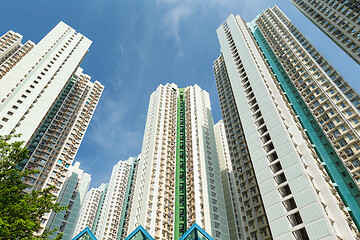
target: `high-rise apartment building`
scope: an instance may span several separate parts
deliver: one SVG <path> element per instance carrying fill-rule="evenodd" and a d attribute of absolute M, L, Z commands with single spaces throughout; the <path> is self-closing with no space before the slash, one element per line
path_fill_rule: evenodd
<path fill-rule="evenodd" d="M 128 234 L 141 225 L 156 239 L 179 239 L 195 222 L 215 239 L 228 239 L 228 230 L 222 186 L 214 133 L 209 94 L 197 85 L 179 89 L 175 84 L 160 85 L 151 95 L 147 117 L 141 155 L 137 172 L 133 203 L 130 218 Z"/>
<path fill-rule="evenodd" d="M 238 201 L 235 201 L 235 199 L 239 199 L 241 197 L 240 193 L 235 190 L 233 186 L 236 186 L 236 178 L 233 170 L 229 148 L 228 143 L 226 135 L 224 121 L 220 120 L 214 127 L 216 143 L 218 153 L 221 175 L 223 186 L 224 195 L 226 207 L 226 213 L 229 231 L 229 239 L 241 239 L 242 233 L 242 228 L 238 227 L 237 218 L 236 220 L 237 213 L 241 211 L 241 206 Z M 264 234 L 263 239 L 266 239 L 267 235 Z M 270 239 L 270 233 L 268 236 Z"/>
<path fill-rule="evenodd" d="M 125 161 L 119 161 L 113 168 L 112 174 L 110 179 L 104 201 L 101 207 L 101 211 L 96 229 L 94 231 L 95 236 L 99 239 L 109 239 L 107 240 L 120 239 L 118 236 L 119 230 L 121 230 L 120 235 L 121 235 L 122 230 L 124 222 L 122 218 L 125 214 L 128 197 L 127 195 L 128 191 L 133 186 L 129 185 L 128 186 L 129 180 L 133 174 L 134 169 L 136 165 L 137 159 L 135 158 L 130 158 Z"/>
<path fill-rule="evenodd" d="M 80 213 L 80 209 L 89 186 L 91 181 L 91 176 L 79 168 L 80 164 L 79 162 L 75 162 L 74 166 L 70 166 L 69 169 L 68 176 L 62 187 L 61 192 L 58 197 L 57 202 L 61 206 L 66 206 L 67 208 L 65 211 L 61 211 L 57 213 L 52 212 L 48 222 L 45 228 L 51 231 L 57 229 L 50 237 L 50 239 L 54 239 L 58 234 L 63 233 L 63 239 L 71 239 L 74 233 L 76 224 L 78 220 Z"/>
<path fill-rule="evenodd" d="M 58 196 L 66 179 L 70 167 L 77 152 L 98 102 L 104 87 L 98 81 L 90 82 L 90 76 L 83 73 L 79 65 L 89 49 L 91 41 L 61 21 L 36 45 L 30 42 L 21 46 L 21 36 L 10 31 L 2 37 L 0 41 L 6 43 L 1 54 L 0 107 L 0 135 L 15 134 L 21 134 L 20 140 L 24 141 L 29 150 L 29 159 L 19 167 L 38 170 L 39 172 L 28 177 L 24 180 L 29 186 L 28 191 L 35 189 L 41 189 L 51 186 L 55 186 L 53 194 Z M 47 217 L 42 218 L 42 227 L 46 225 Z M 1 70 L 4 65 L 6 72 Z"/>
<path fill-rule="evenodd" d="M 95 232 L 99 225 L 100 216 L 103 208 L 104 206 L 103 202 L 104 203 L 108 187 L 109 183 L 101 184 L 99 188 L 98 189 L 102 192 L 101 195 L 98 205 L 96 206 L 97 208 L 94 220 L 93 219 L 92 228 L 90 224 L 88 227 L 92 229 L 92 232 Z M 81 211 L 82 213 L 88 211 L 83 208 Z M 77 229 L 80 223 L 80 221 L 77 225 Z M 79 230 L 81 231 L 80 228 Z"/>
<path fill-rule="evenodd" d="M 124 195 L 124 199 L 123 208 L 121 212 L 121 215 L 119 223 L 119 227 L 117 235 L 117 239 L 122 240 L 126 238 L 128 233 L 130 216 L 134 197 L 134 186 L 136 182 L 137 169 L 138 165 L 138 161 L 140 160 L 139 156 L 135 158 L 131 158 L 127 161 L 131 163 L 131 167 L 129 171 L 129 175 L 127 183 L 126 190 Z"/>
<path fill-rule="evenodd" d="M 338 75 L 323 69 L 323 62 L 319 62 L 320 54 L 313 55 L 313 47 L 310 51 L 305 46 L 296 41 L 300 36 L 304 43 L 306 41 L 277 6 L 266 10 L 255 22 L 253 30 L 254 36 L 268 60 L 277 72 L 278 80 L 288 85 L 287 95 L 299 115 L 299 119 L 307 130 L 309 137 L 316 146 L 317 153 L 323 160 L 326 169 L 336 186 L 358 227 L 360 230 L 360 194 L 359 190 L 360 178 L 360 168 L 358 155 L 359 151 L 358 141 L 360 140 L 359 134 L 360 126 L 359 112 L 354 99 L 358 98 L 358 93 L 354 90 Z M 299 104 L 301 98 L 303 103 Z"/>
<path fill-rule="evenodd" d="M 223 118 L 225 128 L 228 141 L 228 146 L 230 157 L 230 163 L 227 158 L 226 149 L 223 154 L 223 159 L 220 155 L 220 165 L 222 169 L 222 174 L 224 190 L 228 188 L 231 192 L 230 197 L 225 193 L 225 199 L 227 207 L 228 217 L 231 218 L 231 211 L 233 211 L 235 229 L 232 225 L 231 219 L 228 219 L 229 225 L 231 239 L 246 239 L 256 237 L 262 239 L 272 239 L 268 221 L 265 210 L 266 207 L 263 202 L 256 175 L 256 170 L 254 169 L 245 133 L 241 124 L 240 111 L 237 106 L 243 103 L 237 103 L 229 79 L 227 72 L 227 67 L 225 63 L 223 54 L 215 61 L 214 68 Z M 217 141 L 222 141 L 217 145 L 221 144 L 226 139 L 222 136 L 217 138 Z M 228 175 L 228 184 L 224 178 L 224 175 Z M 220 124 L 217 128 L 221 128 Z"/>
<path fill-rule="evenodd" d="M 74 235 L 76 235 L 82 231 L 87 227 L 89 227 L 98 239 L 117 239 L 121 240 L 125 239 L 127 232 L 129 215 L 132 203 L 133 195 L 133 186 L 135 181 L 138 158 L 132 157 L 125 161 L 119 161 L 113 168 L 109 183 L 107 184 L 103 184 L 98 188 L 93 188 L 88 192 L 80 214 L 79 220 L 76 225 L 76 230 Z"/>
<path fill-rule="evenodd" d="M 105 184 L 103 184 L 98 188 L 93 188 L 87 193 L 83 204 L 80 213 L 79 219 L 76 225 L 75 234 L 73 235 L 77 235 L 87 227 L 91 229 L 93 228 L 94 220 L 95 222 L 96 215 L 101 198 L 103 196 Z"/>
<path fill-rule="evenodd" d="M 332 40 L 355 61 L 360 65 L 360 2 L 356 0 L 290 0 L 298 9 Z"/>
<path fill-rule="evenodd" d="M 235 222 L 240 235 L 233 239 L 271 238 L 276 239 L 353 239 L 360 234 L 356 226 L 359 204 L 358 186 L 354 181 L 349 171 L 353 171 L 346 162 L 355 160 L 357 151 L 354 145 L 358 134 L 356 124 L 358 111 L 351 101 L 335 82 L 340 77 L 332 71 L 329 76 L 323 69 L 325 60 L 310 44 L 306 50 L 296 37 L 300 37 L 306 41 L 277 7 L 262 12 L 252 23 L 247 24 L 241 17 L 231 15 L 217 31 L 222 53 L 214 64 L 215 75 L 229 148 L 231 164 L 227 167 L 230 175 L 229 180 L 233 189 L 231 194 L 235 210 Z M 338 129 L 337 136 L 330 135 Z M 337 147 L 338 141 L 346 141 Z M 325 129 L 331 123 L 331 129 Z M 319 64 L 318 59 L 323 59 Z"/>

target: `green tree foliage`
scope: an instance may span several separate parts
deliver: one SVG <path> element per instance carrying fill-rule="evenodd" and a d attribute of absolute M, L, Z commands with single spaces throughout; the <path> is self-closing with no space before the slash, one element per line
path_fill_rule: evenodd
<path fill-rule="evenodd" d="M 22 181 L 33 174 L 37 174 L 37 170 L 26 170 L 22 171 L 17 168 L 22 160 L 27 158 L 28 149 L 23 147 L 23 142 L 11 140 L 12 136 L 0 136 L 0 239 L 46 239 L 52 232 L 45 231 L 41 236 L 34 236 L 34 234 L 41 229 L 40 225 L 41 217 L 46 213 L 52 211 L 56 212 L 65 209 L 54 202 L 57 199 L 51 194 L 53 187 L 42 190 L 34 190 L 28 194 L 24 192 L 29 186 Z M 61 235 L 56 238 L 61 240 Z"/>

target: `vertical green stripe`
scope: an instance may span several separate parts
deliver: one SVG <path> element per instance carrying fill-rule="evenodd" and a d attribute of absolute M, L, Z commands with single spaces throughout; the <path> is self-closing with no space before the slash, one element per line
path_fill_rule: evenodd
<path fill-rule="evenodd" d="M 184 88 L 179 89 L 179 94 L 177 104 L 177 126 L 176 149 L 176 165 L 175 188 L 175 218 L 174 235 L 174 239 L 178 239 L 185 233 L 187 228 L 186 211 L 186 163 L 185 140 L 185 111 L 184 92 Z"/>

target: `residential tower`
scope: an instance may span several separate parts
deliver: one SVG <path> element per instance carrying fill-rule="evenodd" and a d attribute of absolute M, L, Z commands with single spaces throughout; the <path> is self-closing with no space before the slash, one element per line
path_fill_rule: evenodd
<path fill-rule="evenodd" d="M 132 210 L 131 210 L 128 234 L 141 225 L 156 239 L 179 239 L 195 222 L 215 239 L 228 239 L 228 230 L 223 193 L 210 104 L 209 94 L 196 85 L 184 88 L 180 88 L 175 84 L 161 85 L 151 94 L 140 160 L 137 173 Z"/>
<path fill-rule="evenodd" d="M 358 185 L 349 174 L 335 146 L 325 141 L 328 137 L 327 132 L 321 129 L 324 125 L 313 111 L 323 108 L 323 113 L 333 109 L 335 117 L 339 117 L 339 125 L 343 125 L 347 129 L 351 125 L 350 120 L 359 114 L 355 106 L 336 85 L 333 79 L 327 75 L 316 60 L 322 56 L 311 47 L 313 55 L 298 42 L 289 26 L 289 19 L 275 6 L 259 14 L 254 21 L 248 24 L 239 16 L 231 16 L 218 28 L 217 32 L 221 48 L 221 54 L 214 64 L 214 69 L 231 161 L 227 168 L 230 175 L 229 182 L 233 182 L 232 200 L 235 204 L 235 215 L 238 237 L 233 239 L 271 238 L 278 239 L 309 239 L 334 238 L 353 239 L 358 233 L 355 216 L 358 209 L 356 193 Z M 337 95 L 348 108 L 342 111 L 330 98 Z M 296 88 L 305 82 L 307 86 L 303 92 Z M 335 157 L 344 170 L 333 166 L 336 162 Z M 295 65 L 288 69 L 285 64 L 292 61 Z M 345 110 L 350 110 L 352 117 L 344 115 Z M 344 192 L 352 195 L 345 200 Z M 319 101 L 317 107 L 309 104 Z M 324 92 L 333 91 L 333 94 L 320 94 Z M 282 62 L 276 66 L 275 61 Z M 295 100 L 291 101 L 291 93 Z"/>
<path fill-rule="evenodd" d="M 69 168 L 72 164 L 104 88 L 98 81 L 91 82 L 89 75 L 83 73 L 79 66 L 88 51 L 91 44 L 90 40 L 61 21 L 36 45 L 31 42 L 21 44 L 21 35 L 10 31 L 0 38 L 4 46 L 0 53 L 0 135 L 21 134 L 18 140 L 24 141 L 25 145 L 29 150 L 29 159 L 25 159 L 18 167 L 38 170 L 38 172 L 26 178 L 25 181 L 29 186 L 27 193 L 34 189 L 43 189 L 50 186 L 55 186 L 53 192 L 54 196 L 58 197 L 69 172 Z M 45 215 L 41 221 L 44 228 L 48 219 Z"/>

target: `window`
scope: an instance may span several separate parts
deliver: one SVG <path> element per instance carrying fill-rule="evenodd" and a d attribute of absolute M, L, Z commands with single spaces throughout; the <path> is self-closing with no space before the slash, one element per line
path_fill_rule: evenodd
<path fill-rule="evenodd" d="M 356 150 L 359 150 L 360 148 L 358 144 L 356 143 L 353 145 Z"/>
<path fill-rule="evenodd" d="M 283 202 L 283 204 L 286 210 L 289 211 L 293 210 L 293 209 L 297 208 L 297 206 L 295 202 L 294 198 L 291 198 Z"/>
<path fill-rule="evenodd" d="M 331 123 L 327 124 L 328 128 L 331 129 L 335 127 L 335 126 L 333 122 L 329 122 Z"/>
<path fill-rule="evenodd" d="M 339 140 L 339 143 L 341 147 L 345 147 L 343 146 L 347 145 L 347 143 L 345 139 L 343 138 Z"/>
<path fill-rule="evenodd" d="M 213 211 L 217 213 L 218 212 L 218 208 L 215 206 L 213 206 Z"/>
<path fill-rule="evenodd" d="M 356 160 L 351 161 L 353 165 L 355 168 L 360 166 L 360 161 L 358 159 L 354 159 Z"/>
<path fill-rule="evenodd" d="M 275 173 L 281 170 L 282 170 L 282 166 L 281 166 L 280 162 L 277 162 L 277 163 L 270 166 L 271 170 Z"/>
<path fill-rule="evenodd" d="M 297 212 L 293 214 L 289 216 L 288 215 L 288 219 L 292 226 L 295 226 L 300 224 L 303 223 L 302 219 L 299 212 Z"/>
<path fill-rule="evenodd" d="M 284 173 L 282 173 L 278 175 L 274 177 L 274 178 L 278 185 L 279 185 L 285 182 L 286 181 L 286 177 L 285 177 Z"/>
<path fill-rule="evenodd" d="M 310 239 L 305 229 L 306 228 L 301 228 L 301 229 L 294 231 L 293 234 L 296 240 L 308 240 Z"/>
<path fill-rule="evenodd" d="M 267 156 L 268 160 L 271 162 L 276 161 L 274 160 L 278 159 L 278 156 L 276 152 L 273 152 L 273 153 Z"/>
<path fill-rule="evenodd" d="M 337 130 L 336 129 L 333 133 L 334 137 L 336 137 L 336 138 L 340 136 L 341 135 L 339 131 Z"/>
<path fill-rule="evenodd" d="M 349 148 L 344 151 L 346 153 L 347 157 L 350 157 L 354 155 L 354 153 L 351 148 Z"/>

